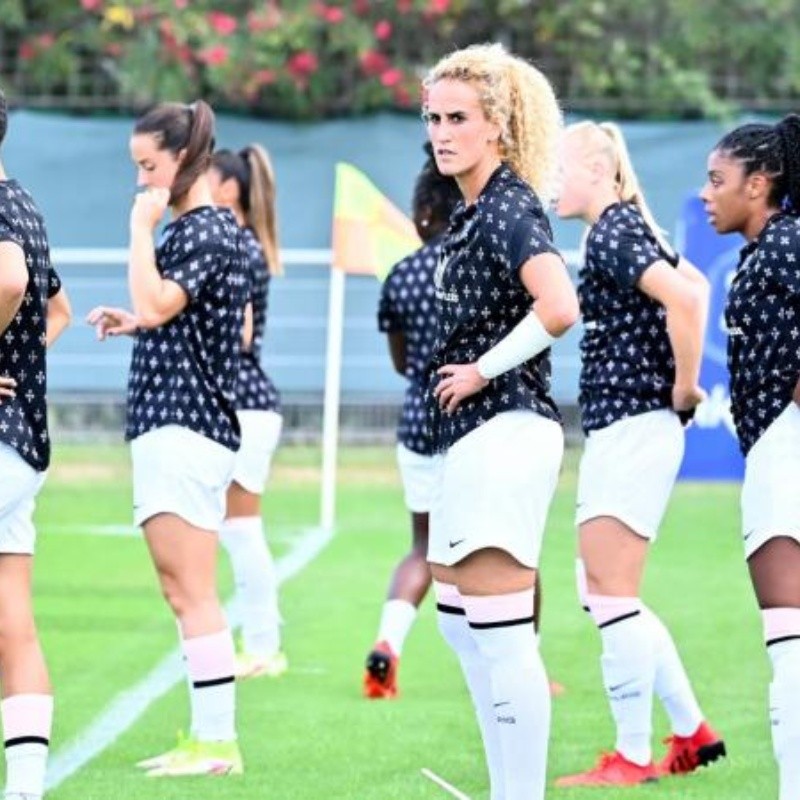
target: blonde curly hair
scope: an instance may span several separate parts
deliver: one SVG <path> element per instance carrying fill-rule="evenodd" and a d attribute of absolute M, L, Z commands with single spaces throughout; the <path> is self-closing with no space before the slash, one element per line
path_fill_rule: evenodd
<path fill-rule="evenodd" d="M 453 80 L 467 83 L 477 90 L 481 106 L 487 119 L 500 127 L 501 159 L 530 184 L 544 203 L 548 203 L 555 193 L 558 179 L 558 145 L 563 125 L 562 113 L 550 82 L 539 70 L 529 63 L 509 53 L 501 44 L 473 45 L 445 56 L 429 72 L 422 82 L 426 91 L 440 80 Z"/>

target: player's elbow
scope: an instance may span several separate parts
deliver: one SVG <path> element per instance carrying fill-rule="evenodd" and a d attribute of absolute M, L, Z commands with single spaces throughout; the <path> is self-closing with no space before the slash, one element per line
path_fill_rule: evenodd
<path fill-rule="evenodd" d="M 4 307 L 18 308 L 21 304 L 24 298 L 28 282 L 27 273 L 17 270 L 10 270 L 0 283 L 0 300 Z"/>
<path fill-rule="evenodd" d="M 537 310 L 548 333 L 555 337 L 560 337 L 565 333 L 577 322 L 580 313 L 578 300 L 574 292 L 570 292 L 549 301 L 545 307 Z"/>

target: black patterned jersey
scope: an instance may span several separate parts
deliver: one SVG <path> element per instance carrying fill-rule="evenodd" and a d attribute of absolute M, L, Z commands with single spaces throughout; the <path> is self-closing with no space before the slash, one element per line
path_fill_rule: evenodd
<path fill-rule="evenodd" d="M 728 331 L 728 364 L 730 379 L 732 412 L 742 452 L 746 455 L 771 424 L 792 401 L 793 390 L 800 376 L 800 220 L 793 216 L 778 213 L 769 220 L 759 236 L 742 249 L 739 265 L 727 298 L 725 314 Z"/>
<path fill-rule="evenodd" d="M 242 350 L 241 362 L 237 387 L 237 410 L 259 410 L 280 411 L 280 396 L 275 386 L 261 366 L 262 351 L 267 321 L 270 280 L 270 275 L 263 250 L 255 233 L 249 228 L 243 228 L 243 237 L 247 253 L 248 261 L 253 322 L 253 331 L 251 347 Z"/>
<path fill-rule="evenodd" d="M 203 206 L 185 213 L 167 226 L 156 250 L 156 264 L 161 277 L 179 283 L 188 296 L 188 304 L 179 314 L 159 327 L 143 331 L 136 335 L 128 384 L 126 438 L 130 440 L 157 428 L 172 424 L 188 428 L 234 451 L 239 446 L 239 426 L 236 417 L 236 389 L 239 367 L 245 304 L 249 295 L 247 259 L 240 230 L 232 213 L 226 209 Z"/>
<path fill-rule="evenodd" d="M 438 326 L 426 395 L 428 418 L 435 449 L 439 452 L 445 451 L 458 440 L 499 413 L 526 408 L 552 420 L 560 421 L 558 410 L 550 395 L 550 355 L 549 350 L 491 380 L 484 389 L 464 400 L 453 414 L 444 414 L 432 392 L 439 379 L 435 369 L 448 363 L 472 363 L 504 337 L 531 311 L 533 300 L 520 280 L 519 271 L 530 258 L 545 253 L 559 254 L 553 243 L 549 222 L 534 191 L 506 165 L 501 165 L 493 174 L 475 202 L 468 206 L 461 202 L 453 213 L 435 275 L 435 285 Z"/>
<path fill-rule="evenodd" d="M 395 264 L 382 286 L 378 311 L 378 328 L 385 333 L 403 333 L 405 342 L 406 358 L 405 376 L 408 380 L 403 407 L 400 415 L 397 432 L 398 441 L 409 449 L 422 455 L 432 455 L 434 451 L 426 422 L 427 408 L 425 400 L 427 381 L 427 366 L 430 359 L 436 333 L 434 273 L 440 254 L 443 236 L 438 236 L 428 242 L 412 254 Z"/>
<path fill-rule="evenodd" d="M 50 460 L 50 444 L 47 421 L 46 390 L 46 335 L 47 301 L 61 289 L 61 282 L 51 264 L 48 239 L 43 218 L 30 194 L 14 179 L 0 181 L 0 242 L 13 242 L 23 250 L 28 272 L 28 281 L 22 303 L 16 315 L 0 337 L 0 375 L 14 378 L 17 382 L 15 398 L 3 398 L 0 404 L 0 441 L 11 447 L 36 471 L 46 471 Z"/>
<path fill-rule="evenodd" d="M 615 203 L 605 209 L 598 221 L 590 229 L 586 239 L 584 262 L 579 272 L 578 293 L 584 328 L 580 346 L 582 363 L 579 385 L 579 401 L 584 432 L 603 428 L 621 419 L 663 408 L 670 408 L 675 364 L 666 326 L 665 308 L 637 287 L 643 273 L 660 259 L 677 267 L 678 257 L 661 246 L 634 203 Z"/>

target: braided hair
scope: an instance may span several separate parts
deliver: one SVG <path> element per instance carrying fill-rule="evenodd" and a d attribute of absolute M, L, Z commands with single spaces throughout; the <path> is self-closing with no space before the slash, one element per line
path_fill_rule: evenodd
<path fill-rule="evenodd" d="M 756 173 L 764 173 L 772 182 L 768 202 L 771 206 L 778 207 L 794 215 L 800 215 L 800 115 L 792 113 L 788 115 L 775 125 L 753 123 L 740 126 L 722 138 L 715 148 L 718 152 L 741 162 L 745 177 Z"/>
<path fill-rule="evenodd" d="M 431 143 L 426 141 L 424 148 L 427 158 L 416 180 L 413 193 L 412 206 L 414 222 L 420 238 L 425 242 L 435 237 L 447 227 L 451 213 L 462 197 L 455 179 L 444 175 L 437 168 Z"/>

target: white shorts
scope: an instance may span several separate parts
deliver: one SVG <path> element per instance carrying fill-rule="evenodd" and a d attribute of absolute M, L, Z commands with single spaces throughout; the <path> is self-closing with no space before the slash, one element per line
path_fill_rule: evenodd
<path fill-rule="evenodd" d="M 36 496 L 44 482 L 47 473 L 37 471 L 20 456 L 17 451 L 4 443 L 0 443 L 0 554 L 34 554 L 36 534 L 32 518 Z"/>
<path fill-rule="evenodd" d="M 793 401 L 768 428 L 747 454 L 744 480 L 741 497 L 742 523 L 745 552 L 747 558 L 770 539 L 779 536 L 791 537 L 800 542 L 800 409 Z"/>
<path fill-rule="evenodd" d="M 563 432 L 560 425 L 533 412 L 520 410 L 501 413 L 460 439 L 445 454 L 436 456 L 436 479 L 431 508 L 428 561 L 447 566 L 458 563 L 470 553 L 487 548 L 499 548 L 509 553 L 523 565 L 535 569 L 538 565 L 547 514 L 557 484 L 563 453 Z"/>
<path fill-rule="evenodd" d="M 579 468 L 576 511 L 576 526 L 598 517 L 614 517 L 644 538 L 655 540 L 678 474 L 684 451 L 685 438 L 682 425 L 677 415 L 671 409 L 661 409 L 626 418 L 588 434 Z"/>
<path fill-rule="evenodd" d="M 436 477 L 436 457 L 431 455 L 424 455 L 417 453 L 398 443 L 396 452 L 398 465 L 403 485 L 406 506 L 411 513 L 430 513 L 432 496 Z"/>
<path fill-rule="evenodd" d="M 148 432 L 132 441 L 134 524 L 139 525 L 160 512 L 175 514 L 197 528 L 212 531 L 219 531 L 226 512 L 226 492 L 234 467 L 235 453 L 220 444 L 182 426 L 168 425 Z"/>
<path fill-rule="evenodd" d="M 240 410 L 237 414 L 241 430 L 241 444 L 236 456 L 232 480 L 250 493 L 260 494 L 264 491 L 269 475 L 273 456 L 278 446 L 282 425 L 282 416 L 275 411 L 255 410 Z"/>

